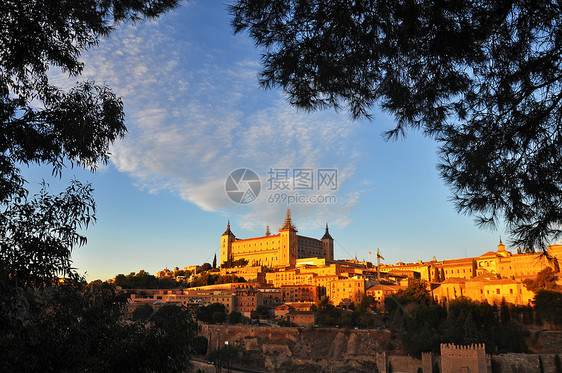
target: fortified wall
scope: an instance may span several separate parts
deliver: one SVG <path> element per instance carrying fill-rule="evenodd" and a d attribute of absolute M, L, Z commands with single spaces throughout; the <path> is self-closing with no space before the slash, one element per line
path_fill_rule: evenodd
<path fill-rule="evenodd" d="M 491 360 L 490 355 L 486 355 L 484 344 L 479 344 L 467 346 L 459 346 L 452 344 L 441 344 L 440 348 L 441 356 L 441 364 L 443 372 L 458 373 L 470 372 L 471 373 L 491 373 Z"/>
<path fill-rule="evenodd" d="M 201 335 L 205 336 L 209 342 L 208 352 L 227 344 L 238 347 L 243 367 L 264 372 L 276 372 L 307 373 L 312 371 L 325 373 L 364 372 L 374 373 L 379 372 L 430 373 L 434 372 L 451 373 L 459 372 L 472 373 L 491 373 L 532 372 L 561 373 L 562 354 L 521 354 L 485 355 L 484 345 L 462 346 L 447 344 L 441 345 L 441 356 L 425 352 L 420 360 L 406 355 L 402 348 L 400 341 L 393 337 L 389 330 L 353 330 L 329 328 L 294 328 L 255 326 L 202 325 Z"/>

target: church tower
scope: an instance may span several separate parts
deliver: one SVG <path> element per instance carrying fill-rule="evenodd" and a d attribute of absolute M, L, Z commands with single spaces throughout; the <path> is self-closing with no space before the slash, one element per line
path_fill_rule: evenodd
<path fill-rule="evenodd" d="M 230 223 L 228 221 L 226 230 L 221 237 L 221 246 L 220 267 L 224 263 L 228 261 L 228 260 L 232 255 L 232 244 L 236 239 L 235 235 L 231 232 L 230 227 Z"/>
<path fill-rule="evenodd" d="M 498 249 L 497 254 L 498 254 L 504 257 L 509 256 L 510 256 L 510 254 L 507 250 L 506 252 L 506 247 L 503 243 L 500 236 L 500 241 L 498 247 L 497 245 Z"/>
<path fill-rule="evenodd" d="M 290 209 L 287 209 L 287 215 L 283 227 L 279 230 L 280 234 L 280 248 L 279 253 L 280 257 L 278 261 L 279 265 L 291 266 L 295 266 L 298 255 L 297 251 L 298 247 L 297 230 L 293 224 L 291 220 Z"/>
<path fill-rule="evenodd" d="M 325 233 L 321 240 L 322 242 L 322 246 L 324 253 L 324 258 L 330 260 L 334 260 L 334 244 L 333 239 L 329 233 L 328 224 L 326 223 Z"/>

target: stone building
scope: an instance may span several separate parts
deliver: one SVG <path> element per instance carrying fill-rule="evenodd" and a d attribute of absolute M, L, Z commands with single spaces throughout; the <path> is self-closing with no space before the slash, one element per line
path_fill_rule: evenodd
<path fill-rule="evenodd" d="M 237 239 L 230 229 L 230 223 L 227 224 L 227 228 L 221 237 L 221 265 L 229 260 L 235 261 L 241 259 L 247 260 L 250 266 L 281 267 L 288 267 L 295 266 L 297 259 L 302 258 L 318 257 L 333 260 L 334 256 L 334 248 L 333 239 L 329 232 L 328 226 L 326 223 L 325 233 L 321 239 L 317 239 L 299 235 L 291 220 L 290 210 L 287 210 L 287 215 L 285 221 L 278 234 L 271 235 L 268 228 L 265 236 L 246 239 Z"/>
<path fill-rule="evenodd" d="M 441 371 L 444 373 L 485 373 L 492 372 L 491 365 L 491 357 L 485 353 L 485 348 L 484 344 L 479 344 L 467 346 L 462 346 L 451 344 L 441 344 L 440 348 L 441 352 Z"/>
<path fill-rule="evenodd" d="M 470 279 L 458 278 L 451 278 L 444 281 L 436 288 L 432 291 L 434 299 L 441 304 L 445 304 L 450 301 L 461 297 L 466 297 L 476 301 L 484 302 L 485 301 L 491 304 L 501 304 L 504 300 L 508 303 L 516 305 L 528 305 L 534 299 L 534 293 L 526 288 L 523 283 L 507 278 L 500 278 L 496 275 L 490 272 L 486 272 L 478 276 Z"/>

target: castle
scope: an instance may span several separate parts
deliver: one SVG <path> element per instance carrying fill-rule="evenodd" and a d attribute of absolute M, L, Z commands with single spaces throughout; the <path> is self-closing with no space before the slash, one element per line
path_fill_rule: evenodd
<path fill-rule="evenodd" d="M 229 221 L 226 230 L 221 237 L 221 253 L 220 260 L 221 266 L 229 261 L 234 261 L 242 259 L 247 260 L 250 266 L 261 266 L 277 268 L 286 267 L 294 267 L 297 259 L 315 257 L 330 260 L 334 260 L 334 243 L 326 223 L 325 233 L 321 239 L 317 239 L 299 235 L 291 220 L 290 210 L 287 210 L 287 215 L 285 221 L 278 234 L 271 235 L 267 226 L 266 235 L 262 237 L 243 239 L 236 238 L 230 229 Z"/>

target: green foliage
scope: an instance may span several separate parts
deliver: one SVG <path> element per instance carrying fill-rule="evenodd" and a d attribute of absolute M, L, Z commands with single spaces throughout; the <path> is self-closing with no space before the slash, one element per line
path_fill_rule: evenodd
<path fill-rule="evenodd" d="M 249 262 L 249 261 L 245 259 L 241 258 L 242 259 L 234 260 L 229 260 L 225 262 L 224 261 L 221 266 L 222 268 L 226 268 L 245 267 Z"/>
<path fill-rule="evenodd" d="M 20 167 L 32 164 L 45 165 L 51 168 L 53 176 L 60 177 L 64 168 L 78 166 L 93 170 L 108 161 L 111 144 L 126 133 L 122 100 L 113 94 L 109 88 L 86 80 L 65 91 L 51 84 L 47 73 L 50 67 L 57 67 L 74 78 L 79 76 L 83 69 L 80 54 L 110 34 L 120 22 L 155 17 L 177 6 L 178 0 L 99 1 L 89 0 L 75 2 L 18 0 L 3 2 L 0 8 L 0 128 L 0 371 L 51 372 L 103 372 L 112 371 L 135 372 L 185 372 L 191 338 L 197 331 L 197 325 L 188 309 L 160 309 L 148 323 L 129 319 L 125 313 L 126 297 L 107 284 L 93 283 L 87 286 L 71 266 L 71 251 L 87 242 L 82 231 L 96 220 L 92 186 L 74 181 L 59 195 L 50 194 L 45 183 L 39 193 L 30 197 Z M 58 276 L 65 277 L 64 282 L 59 282 Z"/>
<path fill-rule="evenodd" d="M 557 284 L 558 276 L 558 272 L 556 272 L 550 267 L 546 267 L 537 274 L 535 280 L 529 280 L 531 279 L 524 280 L 524 283 L 528 289 L 536 293 L 541 289 L 554 290 L 559 290 L 562 288 Z"/>
<path fill-rule="evenodd" d="M 173 306 L 158 309 L 149 320 L 130 320 L 125 311 L 127 298 L 124 294 L 116 292 L 114 287 L 106 284 L 68 283 L 62 286 L 35 289 L 22 292 L 3 288 L 0 317 L 0 371 L 85 372 L 104 372 L 111 371 L 134 372 L 180 372 L 187 369 L 190 346 L 199 329 L 190 310 Z M 9 294 L 12 303 L 4 303 Z"/>
<path fill-rule="evenodd" d="M 427 287 L 427 282 L 419 279 L 410 279 L 409 283 L 406 289 L 402 289 L 392 296 L 385 299 L 385 308 L 389 313 L 393 313 L 398 308 L 403 308 L 409 304 L 430 305 L 433 301 Z"/>
<path fill-rule="evenodd" d="M 226 315 L 226 308 L 223 304 L 219 303 L 214 303 L 207 306 L 203 306 L 198 308 L 196 312 L 196 316 L 199 321 L 208 323 L 219 322 L 224 322 L 222 321 L 215 321 L 213 316 L 217 313 L 222 313 L 222 315 Z M 222 316 L 217 316 L 220 317 Z"/>
<path fill-rule="evenodd" d="M 144 321 L 144 322 L 148 321 L 154 312 L 154 310 L 152 306 L 148 304 L 144 304 L 135 308 L 131 315 L 132 320 L 137 321 Z"/>
<path fill-rule="evenodd" d="M 243 314 L 237 311 L 233 311 L 229 314 L 228 319 L 228 323 L 231 324 L 237 324 L 241 322 Z"/>
<path fill-rule="evenodd" d="M 234 275 L 228 275 L 222 276 L 219 274 L 214 274 L 209 271 L 205 272 L 201 272 L 200 276 L 193 281 L 189 282 L 188 287 L 195 287 L 211 285 L 217 284 L 234 283 L 244 283 L 247 281 L 242 277 L 238 277 Z"/>
<path fill-rule="evenodd" d="M 172 289 L 177 288 L 181 285 L 172 278 L 157 278 L 144 270 L 140 270 L 138 273 L 132 272 L 127 275 L 120 274 L 116 276 L 115 281 L 115 285 L 120 286 L 127 289 L 157 289 L 155 288 Z"/>
<path fill-rule="evenodd" d="M 389 139 L 402 136 L 408 128 L 419 129 L 440 142 L 440 174 L 453 189 L 453 199 L 459 212 L 477 215 L 477 223 L 488 226 L 504 219 L 515 241 L 523 246 L 542 248 L 561 235 L 562 209 L 562 176 L 560 172 L 562 135 L 560 112 L 562 108 L 561 65 L 558 60 L 562 50 L 559 36 L 562 31 L 562 10 L 556 2 L 459 1 L 436 4 L 432 1 L 348 1 L 328 0 L 320 2 L 293 0 L 280 2 L 273 0 L 254 1 L 238 0 L 230 8 L 235 33 L 246 31 L 262 51 L 261 86 L 268 88 L 279 86 L 284 90 L 291 104 L 306 110 L 347 107 L 353 118 L 370 118 L 376 105 L 396 116 L 397 126 L 386 134 Z"/>
<path fill-rule="evenodd" d="M 360 303 L 357 308 L 358 312 L 374 311 L 378 302 L 376 300 L 373 296 L 364 295 Z"/>
<path fill-rule="evenodd" d="M 331 304 L 329 299 L 326 295 L 316 301 L 316 306 L 318 314 L 318 320 L 317 318 L 318 325 L 327 327 L 336 326 L 340 320 L 341 312 L 335 306 Z"/>
<path fill-rule="evenodd" d="M 550 323 L 551 326 L 556 325 L 562 325 L 562 293 L 557 291 L 541 289 L 537 291 L 533 303 L 538 317 Z"/>
<path fill-rule="evenodd" d="M 280 327 L 294 327 L 295 325 L 295 324 L 285 319 L 281 318 L 278 318 L 274 320 Z"/>
<path fill-rule="evenodd" d="M 208 347 L 208 341 L 206 337 L 200 336 L 196 336 L 193 340 L 192 344 L 193 348 L 193 353 L 199 355 L 204 355 L 207 353 Z"/>
<path fill-rule="evenodd" d="M 57 196 L 48 194 L 45 184 L 37 196 L 30 197 L 19 167 L 34 164 L 51 166 L 53 175 L 60 176 L 64 168 L 69 165 L 95 170 L 99 164 L 107 163 L 111 144 L 126 133 L 122 100 L 115 96 L 108 87 L 97 85 L 93 82 L 81 82 L 66 92 L 51 84 L 47 72 L 54 65 L 75 78 L 83 71 L 83 63 L 78 59 L 81 53 L 109 34 L 119 22 L 157 16 L 177 5 L 178 0 L 104 2 L 89 0 L 77 3 L 62 2 L 51 0 L 38 2 L 29 0 L 4 2 L 0 8 L 0 43 L 2 50 L 0 61 L 0 228 L 0 280 L 15 282 L 20 285 L 47 285 L 52 277 L 67 276 L 72 272 L 70 254 L 74 247 L 83 245 L 87 239 L 79 232 L 95 221 L 95 210 L 91 186 L 72 181 L 66 191 Z"/>
<path fill-rule="evenodd" d="M 439 352 L 440 343 L 452 343 L 462 345 L 467 345 L 475 343 L 485 343 L 488 353 L 521 352 L 526 352 L 527 348 L 524 339 L 529 332 L 511 321 L 510 307 L 505 306 L 500 308 L 484 303 L 474 302 L 466 298 L 458 298 L 450 302 L 448 311 L 442 307 L 434 304 L 428 305 L 411 302 L 404 309 L 397 307 L 394 311 L 390 324 L 391 328 L 400 331 L 403 344 L 409 353 L 418 356 L 427 351 Z"/>
<path fill-rule="evenodd" d="M 56 196 L 48 194 L 44 183 L 40 192 L 31 199 L 24 198 L 4 206 L 0 199 L 0 281 L 6 281 L 11 283 L 15 286 L 38 286 L 49 285 L 56 281 L 56 276 L 72 276 L 71 259 L 72 248 L 86 243 L 86 237 L 77 232 L 81 229 L 86 229 L 95 219 L 95 206 L 92 195 L 93 190 L 90 184 L 84 185 L 77 181 L 72 181 L 69 187 L 62 193 Z"/>
<path fill-rule="evenodd" d="M 225 313 L 221 311 L 216 311 L 218 312 L 214 312 L 212 316 L 212 319 L 214 323 L 224 323 L 226 320 L 226 315 Z"/>
<path fill-rule="evenodd" d="M 222 347 L 218 349 L 211 351 L 208 357 L 210 361 L 214 362 L 217 372 L 220 372 L 223 365 L 230 366 L 234 363 L 239 361 L 239 353 L 238 349 L 234 346 L 229 344 Z"/>

